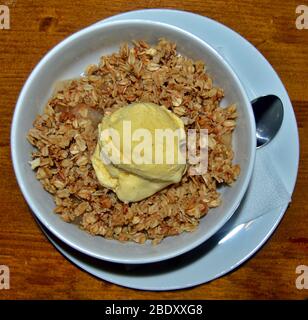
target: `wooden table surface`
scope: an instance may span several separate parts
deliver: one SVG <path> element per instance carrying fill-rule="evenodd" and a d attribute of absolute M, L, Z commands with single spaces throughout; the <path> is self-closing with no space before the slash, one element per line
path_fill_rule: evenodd
<path fill-rule="evenodd" d="M 0 299 L 148 299 L 152 298 L 189 299 L 248 299 L 287 298 L 302 299 L 308 297 L 308 290 L 298 290 L 295 285 L 296 274 L 295 270 L 298 265 L 308 264 L 308 198 L 306 189 L 308 170 L 308 30 L 297 30 L 295 24 L 296 15 L 295 8 L 303 1 L 259 0 L 261 1 L 193 0 L 188 1 L 140 0 L 131 1 L 123 0 L 85 0 L 81 1 L 65 0 L 42 0 L 38 1 L 22 0 L 1 0 L 0 4 L 7 3 L 10 8 L 11 22 L 11 30 L 0 30 L 0 207 L 0 265 L 9 265 L 11 276 L 10 290 L 0 290 Z M 158 293 L 126 289 L 98 279 L 82 271 L 67 260 L 50 244 L 38 227 L 17 185 L 12 167 L 10 156 L 10 126 L 16 100 L 24 82 L 33 68 L 46 52 L 70 34 L 99 20 L 121 12 L 138 9 L 155 7 L 180 9 L 194 12 L 217 20 L 237 31 L 257 47 L 275 68 L 286 87 L 293 103 L 298 123 L 301 147 L 301 156 L 298 179 L 292 203 L 275 233 L 256 255 L 235 271 L 208 284 L 198 286 L 192 289 Z"/>

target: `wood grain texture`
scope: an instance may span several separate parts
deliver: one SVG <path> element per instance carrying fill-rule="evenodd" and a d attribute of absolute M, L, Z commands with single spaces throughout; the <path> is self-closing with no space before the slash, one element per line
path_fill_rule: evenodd
<path fill-rule="evenodd" d="M 77 2 L 72 0 L 47 0 L 43 1 L 11 0 L 11 30 L 0 30 L 0 212 L 0 264 L 9 265 L 11 272 L 11 290 L 0 290 L 0 299 L 120 299 L 151 298 L 162 299 L 166 298 L 207 299 L 248 299 L 287 298 L 302 299 L 308 297 L 308 290 L 297 290 L 295 286 L 295 269 L 297 265 L 304 264 L 308 265 L 308 198 L 306 192 L 308 173 L 308 62 L 308 30 L 296 30 L 295 25 L 295 9 L 299 2 L 295 1 L 259 0 L 261 1 L 185 0 L 166 1 L 160 0 L 143 1 L 109 0 L 86 0 Z M 250 41 L 263 53 L 279 74 L 288 91 L 293 103 L 298 123 L 301 147 L 301 156 L 298 180 L 291 205 L 276 232 L 257 254 L 234 272 L 210 283 L 186 290 L 158 293 L 126 289 L 97 279 L 80 270 L 64 258 L 46 239 L 36 224 L 16 182 L 10 159 L 10 143 L 9 139 L 11 120 L 17 98 L 23 84 L 30 72 L 47 51 L 70 34 L 101 19 L 121 12 L 138 9 L 159 7 L 180 9 L 194 12 L 217 20 L 232 28 Z"/>

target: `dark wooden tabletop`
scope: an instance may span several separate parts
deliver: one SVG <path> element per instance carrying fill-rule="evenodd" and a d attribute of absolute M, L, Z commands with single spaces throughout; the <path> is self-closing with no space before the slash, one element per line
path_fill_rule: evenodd
<path fill-rule="evenodd" d="M 308 30 L 297 30 L 295 22 L 297 15 L 295 11 L 300 2 L 289 0 L 284 1 L 272 0 L 249 1 L 225 0 L 177 0 L 173 1 L 155 0 L 144 1 L 108 0 L 61 1 L 57 0 L 34 1 L 26 0 L 1 0 L 0 4 L 6 4 L 10 7 L 11 30 L 0 30 L 0 222 L 0 265 L 7 265 L 10 269 L 10 290 L 0 290 L 0 299 L 127 299 L 144 298 L 228 299 L 308 298 L 308 291 L 297 289 L 295 283 L 297 275 L 295 271 L 298 265 L 308 265 L 308 198 L 307 194 L 308 158 Z M 12 116 L 17 98 L 24 82 L 33 68 L 46 52 L 70 34 L 95 22 L 115 14 L 131 10 L 156 7 L 180 9 L 194 12 L 217 20 L 237 31 L 257 47 L 274 67 L 285 85 L 291 98 L 298 122 L 301 148 L 301 156 L 298 179 L 292 202 L 277 230 L 261 250 L 234 272 L 210 283 L 186 290 L 157 293 L 127 289 L 98 279 L 82 271 L 67 260 L 51 245 L 38 227 L 16 183 L 10 156 L 10 129 Z"/>

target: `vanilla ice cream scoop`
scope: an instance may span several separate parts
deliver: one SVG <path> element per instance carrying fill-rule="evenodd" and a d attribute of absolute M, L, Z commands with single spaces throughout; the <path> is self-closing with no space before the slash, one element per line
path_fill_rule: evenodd
<path fill-rule="evenodd" d="M 92 158 L 92 163 L 98 179 L 102 185 L 114 191 L 120 200 L 127 202 L 139 201 L 150 196 L 169 185 L 180 181 L 186 169 L 185 145 L 186 139 L 183 121 L 165 107 L 150 103 L 135 103 L 121 108 L 110 115 L 104 116 L 102 121 L 99 125 L 99 136 L 95 152 Z"/>

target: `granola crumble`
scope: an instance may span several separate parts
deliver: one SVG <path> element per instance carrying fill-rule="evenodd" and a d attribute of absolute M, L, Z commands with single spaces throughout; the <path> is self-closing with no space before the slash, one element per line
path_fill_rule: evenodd
<path fill-rule="evenodd" d="M 157 244 L 165 237 L 195 230 L 201 218 L 212 208 L 220 205 L 221 198 L 217 188 L 219 184 L 232 184 L 239 175 L 240 167 L 232 163 L 233 153 L 231 143 L 232 133 L 236 125 L 237 112 L 235 104 L 224 108 L 219 106 L 225 92 L 220 88 L 214 87 L 203 61 L 194 61 L 178 54 L 174 43 L 162 39 L 154 47 L 142 41 L 134 42 L 132 48 L 125 43 L 117 53 L 102 57 L 97 65 L 89 65 L 81 78 L 63 82 L 45 107 L 43 114 L 37 116 L 28 134 L 28 140 L 35 148 L 32 154 L 31 168 L 36 171 L 36 177 L 47 191 L 53 195 L 56 206 L 54 212 L 58 214 L 67 222 L 72 222 L 94 235 L 100 235 L 106 238 L 142 243 L 151 239 L 153 244 Z M 103 117 L 128 104 L 136 102 L 151 102 L 166 106 L 183 120 L 186 129 L 193 128 L 207 128 L 209 135 L 209 147 L 208 172 L 201 176 L 191 176 L 191 170 L 187 170 L 180 183 L 170 186 L 148 198 L 136 203 L 126 204 L 118 200 L 115 194 L 99 184 L 90 160 L 97 142 L 97 126 Z"/>

